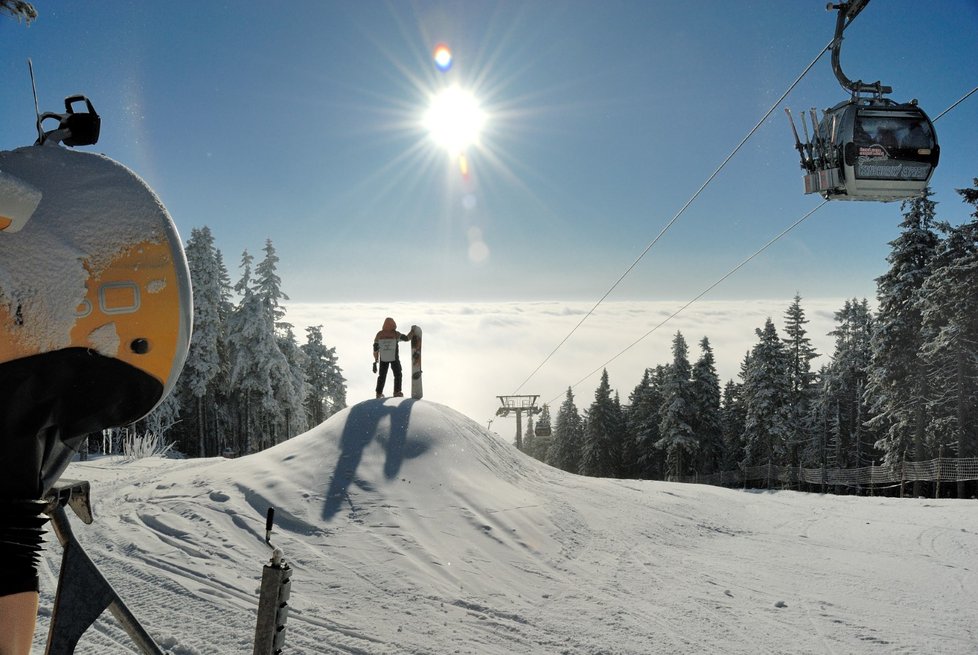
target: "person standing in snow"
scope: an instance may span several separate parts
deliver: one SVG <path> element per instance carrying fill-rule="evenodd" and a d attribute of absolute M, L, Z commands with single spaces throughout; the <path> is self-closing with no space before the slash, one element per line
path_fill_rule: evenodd
<path fill-rule="evenodd" d="M 394 378 L 394 397 L 402 397 L 402 368 L 399 360 L 398 341 L 409 341 L 411 336 L 398 333 L 396 324 L 393 318 L 387 317 L 384 321 L 382 330 L 377 333 L 373 345 L 373 372 L 378 374 L 378 361 L 380 365 L 376 388 L 376 398 L 382 398 L 389 367 L 393 370 Z"/>

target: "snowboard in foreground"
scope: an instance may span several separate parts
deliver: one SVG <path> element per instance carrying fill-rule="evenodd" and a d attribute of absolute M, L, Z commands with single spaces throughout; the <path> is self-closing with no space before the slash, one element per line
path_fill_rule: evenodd
<path fill-rule="evenodd" d="M 8 426 L 0 440 L 0 454 L 15 470 L 22 456 L 34 462 L 33 454 L 45 453 L 44 487 L 49 486 L 60 472 L 50 455 L 73 439 L 105 428 L 134 422 L 154 409 L 174 385 L 187 353 L 191 331 L 192 304 L 189 275 L 181 242 L 169 214 L 149 187 L 129 169 L 101 155 L 70 150 L 58 145 L 41 145 L 0 152 L 0 170 L 36 192 L 39 201 L 32 211 L 23 213 L 16 232 L 0 231 L 0 414 Z"/>

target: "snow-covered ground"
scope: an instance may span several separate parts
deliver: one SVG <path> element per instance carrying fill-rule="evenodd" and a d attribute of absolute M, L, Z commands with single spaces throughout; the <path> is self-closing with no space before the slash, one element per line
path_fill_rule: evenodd
<path fill-rule="evenodd" d="M 459 412 L 428 401 L 392 399 L 359 403 L 307 433 L 260 454 L 233 460 L 106 459 L 70 465 L 64 477 L 91 480 L 96 519 L 89 527 L 73 518 L 74 533 L 158 643 L 175 655 L 251 653 L 260 576 L 270 551 L 263 541 L 266 507 L 277 508 L 273 540 L 294 568 L 286 653 L 390 654 L 807 653 L 976 653 L 978 646 L 978 506 L 974 501 L 842 497 L 786 492 L 754 492 L 669 483 L 591 479 L 563 473 L 528 458 Z M 88 654 L 136 652 L 107 612 L 81 640 L 76 653 Z M 50 542 L 42 567 L 42 608 L 33 652 L 42 653 L 61 550 Z"/>

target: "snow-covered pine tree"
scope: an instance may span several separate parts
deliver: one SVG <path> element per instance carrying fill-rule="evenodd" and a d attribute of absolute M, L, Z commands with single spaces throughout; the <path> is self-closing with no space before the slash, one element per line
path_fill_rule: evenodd
<path fill-rule="evenodd" d="M 285 410 L 279 390 L 290 382 L 291 374 L 289 365 L 281 351 L 276 337 L 274 305 L 259 295 L 251 285 L 251 256 L 245 251 L 242 257 L 242 278 L 234 288 L 244 295 L 229 321 L 228 335 L 231 352 L 231 385 L 237 410 L 239 432 L 245 440 L 245 452 L 252 453 L 262 450 L 278 442 L 281 436 L 277 431 L 285 422 Z"/>
<path fill-rule="evenodd" d="M 742 384 L 729 380 L 724 388 L 721 404 L 721 420 L 723 443 L 721 466 L 721 471 L 731 471 L 738 468 L 744 455 L 744 445 L 743 440 L 745 417 L 745 410 L 742 400 Z"/>
<path fill-rule="evenodd" d="M 681 333 L 677 331 L 672 344 L 673 359 L 668 371 L 659 428 L 660 439 L 655 446 L 665 453 L 666 474 L 668 478 L 678 478 L 687 474 L 694 463 L 698 445 L 696 437 L 693 431 L 694 411 L 691 388 L 691 368 L 688 358 L 688 347 Z"/>
<path fill-rule="evenodd" d="M 809 439 L 802 452 L 802 466 L 808 468 L 818 468 L 822 470 L 821 485 L 824 493 L 826 484 L 825 470 L 834 464 L 835 459 L 831 451 L 831 445 L 833 441 L 833 427 L 838 414 L 837 406 L 830 392 L 833 383 L 831 379 L 832 373 L 831 367 L 827 364 L 821 367 L 817 379 L 817 392 L 813 401 L 809 423 L 811 427 Z"/>
<path fill-rule="evenodd" d="M 846 300 L 843 309 L 835 313 L 837 328 L 830 333 L 836 340 L 834 356 L 828 370 L 827 384 L 822 387 L 828 398 L 824 400 L 827 408 L 835 408 L 838 427 L 836 431 L 837 444 L 835 450 L 837 457 L 836 466 L 843 468 L 852 468 L 870 465 L 878 459 L 874 446 L 878 439 L 876 429 L 865 425 L 873 416 L 864 393 L 872 352 L 871 341 L 874 325 L 874 320 L 866 299 L 859 300 Z"/>
<path fill-rule="evenodd" d="M 746 462 L 748 466 L 779 465 L 784 463 L 785 447 L 789 434 L 790 414 L 790 384 L 788 360 L 784 345 L 778 336 L 772 320 L 768 318 L 763 329 L 755 330 L 760 341 L 752 348 L 743 389 L 743 399 L 745 407 L 745 418 L 744 435 Z"/>
<path fill-rule="evenodd" d="M 255 268 L 255 276 L 254 293 L 260 298 L 272 315 L 277 329 L 284 326 L 279 325 L 285 315 L 285 311 L 281 306 L 281 301 L 290 299 L 281 289 L 281 280 L 277 273 L 277 268 L 279 260 L 271 239 L 266 239 L 264 250 L 266 256 Z"/>
<path fill-rule="evenodd" d="M 957 226 L 941 225 L 947 236 L 941 243 L 933 260 L 933 271 L 924 283 L 919 297 L 923 323 L 924 341 L 920 351 L 930 370 L 928 410 L 932 413 L 929 427 L 938 448 L 944 446 L 944 452 L 955 452 L 958 457 L 978 457 L 978 290 L 978 208 L 969 221 Z M 978 207 L 978 179 L 975 179 L 975 188 L 958 190 L 965 201 Z M 959 481 L 958 488 L 959 497 L 964 496 L 967 486 Z"/>
<path fill-rule="evenodd" d="M 721 401 L 720 381 L 716 369 L 714 354 L 708 338 L 704 336 L 700 342 L 701 356 L 692 367 L 690 391 L 693 409 L 692 418 L 693 431 L 698 443 L 695 469 L 702 474 L 710 474 L 720 471 L 723 448 L 722 424 L 720 415 Z"/>
<path fill-rule="evenodd" d="M 782 339 L 786 352 L 790 385 L 790 408 L 789 431 L 786 444 L 787 464 L 793 467 L 801 466 L 802 452 L 811 437 L 811 426 L 812 410 L 816 394 L 816 376 L 811 369 L 811 364 L 819 355 L 811 344 L 804 326 L 809 322 L 802 307 L 800 295 L 796 295 L 784 314 L 786 336 Z"/>
<path fill-rule="evenodd" d="M 613 398 L 614 420 L 614 428 L 612 434 L 612 450 L 615 457 L 613 477 L 622 478 L 634 478 L 636 451 L 633 440 L 628 432 L 625 417 L 625 413 L 617 389 Z"/>
<path fill-rule="evenodd" d="M 612 477 L 617 474 L 619 452 L 617 438 L 620 425 L 611 392 L 607 370 L 603 370 L 598 388 L 595 393 L 595 398 L 590 407 L 584 433 L 584 438 L 581 450 L 581 474 L 593 477 Z"/>
<path fill-rule="evenodd" d="M 272 332 L 280 357 L 274 357 L 268 364 L 267 370 L 274 395 L 274 402 L 265 401 L 267 427 L 273 444 L 281 442 L 304 430 L 306 422 L 303 404 L 306 396 L 306 385 L 304 377 L 304 353 L 300 350 L 294 334 L 292 325 L 284 321 L 285 313 L 280 301 L 289 299 L 281 287 L 281 280 L 277 273 L 279 260 L 271 239 L 266 239 L 264 250 L 265 256 L 255 269 L 256 276 L 254 294 L 261 302 L 264 311 L 273 325 Z"/>
<path fill-rule="evenodd" d="M 217 455 L 216 433 L 211 429 L 215 422 L 213 415 L 216 406 L 215 397 L 215 383 L 221 372 L 222 363 L 221 357 L 226 335 L 222 312 L 223 294 L 220 263 L 211 230 L 206 226 L 199 229 L 193 228 L 185 249 L 193 290 L 193 332 L 186 362 L 181 376 L 180 385 L 185 387 L 193 410 L 187 413 L 196 443 L 194 450 L 201 457 Z"/>
<path fill-rule="evenodd" d="M 219 314 L 222 327 L 222 338 L 219 343 L 220 359 L 220 370 L 212 385 L 215 406 L 208 427 L 217 437 L 217 455 L 233 455 L 242 452 L 238 447 L 238 436 L 234 428 L 235 420 L 235 411 L 231 398 L 231 349 L 228 340 L 228 329 L 230 318 L 234 310 L 233 298 L 234 294 L 231 278 L 220 249 L 215 249 L 221 297 Z"/>
<path fill-rule="evenodd" d="M 276 391 L 284 414 L 284 423 L 281 427 L 281 434 L 286 440 L 304 431 L 309 427 L 305 411 L 305 402 L 309 393 L 309 386 L 306 381 L 307 356 L 298 344 L 291 324 L 281 322 L 277 338 L 279 348 L 288 364 L 288 377 L 281 381 Z"/>
<path fill-rule="evenodd" d="M 899 237 L 890 242 L 891 250 L 887 258 L 891 268 L 877 279 L 878 312 L 871 340 L 871 354 L 866 386 L 868 403 L 875 414 L 869 426 L 878 431 L 880 436 L 876 445 L 882 452 L 886 464 L 897 468 L 905 459 L 926 460 L 925 437 L 928 420 L 926 407 L 928 370 L 920 351 L 923 341 L 920 291 L 930 275 L 932 262 L 940 240 L 935 230 L 935 204 L 929 187 L 921 196 L 903 202 L 901 208 L 904 213 Z M 919 483 L 915 483 L 915 495 L 920 494 Z"/>
<path fill-rule="evenodd" d="M 581 448 L 583 439 L 582 420 L 573 398 L 572 387 L 568 387 L 565 399 L 559 408 L 554 425 L 551 444 L 547 454 L 547 462 L 552 466 L 571 473 L 580 473 Z"/>
<path fill-rule="evenodd" d="M 659 439 L 660 410 L 664 401 L 663 390 L 667 367 L 660 365 L 655 370 L 647 368 L 644 372 L 642 380 L 631 393 L 629 409 L 626 413 L 626 423 L 627 431 L 635 446 L 635 466 L 634 475 L 641 479 L 659 479 L 662 475 L 662 461 L 661 452 L 654 445 Z"/>
<path fill-rule="evenodd" d="M 32 20 L 37 19 L 37 12 L 33 5 L 25 0 L 0 0 L 0 13 L 5 13 L 10 15 L 18 20 L 18 22 L 22 21 L 28 26 Z"/>
<path fill-rule="evenodd" d="M 346 407 L 346 381 L 337 362 L 335 348 L 328 348 L 324 343 L 321 325 L 306 327 L 307 342 L 301 346 L 306 356 L 305 380 L 309 386 L 305 404 L 308 424 L 313 426 L 318 425 L 338 411 Z"/>

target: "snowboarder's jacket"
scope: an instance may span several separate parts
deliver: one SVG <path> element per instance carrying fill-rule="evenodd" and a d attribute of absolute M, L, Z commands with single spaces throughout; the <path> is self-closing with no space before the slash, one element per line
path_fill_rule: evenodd
<path fill-rule="evenodd" d="M 387 317 L 384 322 L 382 330 L 378 332 L 373 343 L 374 361 L 391 362 L 399 360 L 398 341 L 409 341 L 411 336 L 400 333 L 396 330 L 396 324 L 393 318 Z"/>

